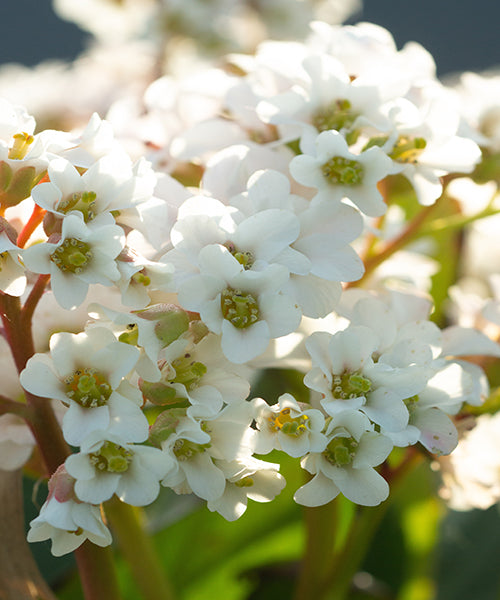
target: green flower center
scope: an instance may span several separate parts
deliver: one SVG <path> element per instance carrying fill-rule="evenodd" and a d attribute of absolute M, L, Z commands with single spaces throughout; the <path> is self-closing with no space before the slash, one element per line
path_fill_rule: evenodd
<path fill-rule="evenodd" d="M 316 129 L 320 132 L 328 130 L 350 130 L 360 113 L 352 110 L 352 104 L 346 99 L 339 99 L 332 102 L 326 106 L 316 111 L 312 117 L 312 123 Z M 353 130 L 347 132 L 346 139 L 348 145 L 354 144 L 359 136 L 359 131 Z"/>
<path fill-rule="evenodd" d="M 127 471 L 132 460 L 133 454 L 132 452 L 110 441 L 105 441 L 99 451 L 94 453 L 90 453 L 89 456 L 90 462 L 98 472 L 122 473 Z"/>
<path fill-rule="evenodd" d="M 290 415 L 291 411 L 289 408 L 285 408 L 278 413 L 269 417 L 268 420 L 270 429 L 275 432 L 280 431 L 287 435 L 298 437 L 307 431 L 307 424 L 310 418 L 306 415 L 302 415 L 294 418 Z"/>
<path fill-rule="evenodd" d="M 405 163 L 415 163 L 426 147 L 427 143 L 425 139 L 421 137 L 404 136 L 400 136 L 396 142 L 392 150 L 389 154 L 389 157 L 398 162 Z"/>
<path fill-rule="evenodd" d="M 255 323 L 259 318 L 259 307 L 257 301 L 251 293 L 246 294 L 239 290 L 235 290 L 228 288 L 221 293 L 221 307 L 223 318 L 227 320 L 234 326 L 239 329 L 247 328 Z"/>
<path fill-rule="evenodd" d="M 104 375 L 94 368 L 77 369 L 73 374 L 66 379 L 66 395 L 84 408 L 94 408 L 106 404 L 112 392 L 112 389 Z"/>
<path fill-rule="evenodd" d="M 185 439 L 179 439 L 174 443 L 173 450 L 175 455 L 179 461 L 185 461 L 190 459 L 197 454 L 203 453 L 208 447 L 209 449 L 211 445 L 210 443 L 202 444 L 198 444 Z"/>
<path fill-rule="evenodd" d="M 58 246 L 50 256 L 50 260 L 55 263 L 58 268 L 62 271 L 78 274 L 82 273 L 88 265 L 92 257 L 90 245 L 75 238 L 66 238 L 62 244 Z"/>
<path fill-rule="evenodd" d="M 410 415 L 415 412 L 415 411 L 417 407 L 417 403 L 419 402 L 419 398 L 418 394 L 408 398 L 403 400 L 403 401 L 407 408 Z"/>
<path fill-rule="evenodd" d="M 144 273 L 143 271 L 140 271 L 136 273 L 131 277 L 131 281 L 136 284 L 142 285 L 145 287 L 149 286 L 151 283 L 151 278 Z"/>
<path fill-rule="evenodd" d="M 369 379 L 365 377 L 359 372 L 345 372 L 340 375 L 334 375 L 332 389 L 332 394 L 334 398 L 339 400 L 350 399 L 365 395 L 367 393 L 371 390 L 372 383 Z"/>
<path fill-rule="evenodd" d="M 356 450 L 359 444 L 352 436 L 348 437 L 336 437 L 332 439 L 322 454 L 329 463 L 338 467 L 343 467 L 351 464 L 356 452 Z"/>
<path fill-rule="evenodd" d="M 126 326 L 126 331 L 123 332 L 118 338 L 119 341 L 131 345 L 136 346 L 138 343 L 138 338 L 139 330 L 137 324 L 131 323 Z"/>
<path fill-rule="evenodd" d="M 235 258 L 244 268 L 246 270 L 250 269 L 255 261 L 255 258 L 252 252 L 248 251 L 241 251 L 237 250 L 233 242 L 229 241 L 224 244 L 224 245 Z"/>
<path fill-rule="evenodd" d="M 241 488 L 248 487 L 252 487 L 254 484 L 254 480 L 249 476 L 248 476 L 241 479 L 236 482 L 235 483 L 236 486 Z"/>
<path fill-rule="evenodd" d="M 364 167 L 360 162 L 339 156 L 334 156 L 321 166 L 321 170 L 325 178 L 332 184 L 348 185 L 351 186 L 360 184 L 362 182 L 364 173 Z"/>
<path fill-rule="evenodd" d="M 61 200 L 58 205 L 58 210 L 66 214 L 73 209 L 82 213 L 85 223 L 91 221 L 95 216 L 94 207 L 95 205 L 96 193 L 92 191 L 86 191 L 82 192 L 76 192 L 72 194 L 65 199 Z"/>
<path fill-rule="evenodd" d="M 207 367 L 201 362 L 194 361 L 189 353 L 188 353 L 172 362 L 172 366 L 175 370 L 175 376 L 167 381 L 171 383 L 176 383 L 183 384 L 186 388 L 189 391 L 196 388 L 207 371 Z"/>

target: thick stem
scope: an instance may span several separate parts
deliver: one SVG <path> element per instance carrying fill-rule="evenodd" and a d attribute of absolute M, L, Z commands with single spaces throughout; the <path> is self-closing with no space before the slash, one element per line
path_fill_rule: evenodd
<path fill-rule="evenodd" d="M 0 600 L 57 600 L 42 577 L 34 560 L 27 542 L 24 528 L 21 477 L 20 471 L 0 471 L 0 538 L 1 542 L 0 547 Z"/>
<path fill-rule="evenodd" d="M 114 567 L 112 551 L 110 547 L 102 548 L 93 544 L 87 540 L 82 546 L 75 550 L 75 555 L 85 597 L 85 600 L 121 600 L 118 584 Z"/>
<path fill-rule="evenodd" d="M 105 504 L 105 510 L 122 553 L 127 562 L 140 591 L 142 600 L 171 600 L 175 597 L 172 588 L 160 563 L 150 536 L 145 531 L 141 521 L 141 510 L 123 503 L 115 496 Z"/>
<path fill-rule="evenodd" d="M 27 392 L 25 394 L 30 416 L 27 422 L 37 442 L 47 470 L 47 475 L 54 473 L 59 466 L 64 463 L 70 451 L 49 400 L 35 396 Z M 85 542 L 75 553 L 86 600 L 119 600 L 118 587 L 110 548 L 101 548 L 89 542 Z M 0 312 L 4 327 L 4 334 L 9 344 L 18 372 L 22 371 L 30 357 L 34 354 L 31 320 L 36 303 L 35 296 L 39 298 L 43 290 L 41 283 L 33 297 L 33 301 L 23 315 L 19 298 L 0 293 Z M 6 542 L 5 547 L 10 547 Z"/>
<path fill-rule="evenodd" d="M 335 565 L 328 577 L 324 579 L 324 584 L 317 598 L 323 600 L 344 600 L 348 595 L 353 578 L 368 550 L 382 518 L 388 508 L 389 502 L 387 501 L 376 507 L 360 507 L 358 513 L 355 517 L 345 545 L 342 551 L 336 558 Z"/>
<path fill-rule="evenodd" d="M 316 507 L 304 507 L 304 523 L 306 530 L 306 541 L 300 573 L 295 594 L 295 600 L 309 600 L 313 598 L 317 598 L 334 556 L 334 547 L 338 520 L 337 509 L 337 501 L 335 500 L 325 505 Z"/>

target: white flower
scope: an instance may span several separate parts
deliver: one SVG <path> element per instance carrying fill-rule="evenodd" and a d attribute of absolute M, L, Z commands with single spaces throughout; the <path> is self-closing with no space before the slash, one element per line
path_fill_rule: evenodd
<path fill-rule="evenodd" d="M 320 133 L 316 139 L 314 154 L 303 154 L 295 157 L 290 163 L 290 171 L 292 175 L 298 182 L 310 187 L 316 187 L 319 191 L 314 201 L 328 199 L 332 201 L 339 201 L 346 197 L 368 216 L 380 216 L 384 214 L 387 208 L 380 193 L 377 189 L 377 183 L 386 177 L 391 171 L 391 161 L 380 148 L 373 147 L 358 154 L 354 154 L 349 151 L 345 138 L 338 131 L 331 130 Z"/>
<path fill-rule="evenodd" d="M 141 394 L 124 379 L 137 362 L 139 352 L 135 347 L 118 341 L 110 330 L 100 327 L 95 327 L 81 334 L 60 333 L 52 336 L 50 342 L 51 357 L 36 353 L 28 362 L 20 377 L 21 383 L 26 390 L 38 396 L 57 399 L 70 406 L 63 419 L 63 433 L 68 443 L 78 446 L 94 429 L 107 430 L 112 434 L 125 437 L 128 441 L 143 442 L 148 436 L 148 423 L 139 406 L 142 401 Z"/>
<path fill-rule="evenodd" d="M 367 327 L 351 325 L 344 330 L 331 335 L 325 332 L 315 332 L 306 340 L 306 347 L 312 358 L 313 368 L 305 375 L 304 382 L 308 387 L 322 394 L 321 405 L 329 415 L 336 416 L 346 411 L 361 410 L 374 422 L 390 431 L 401 431 L 407 426 L 409 414 L 404 400 L 414 395 L 423 389 L 429 376 L 428 370 L 419 366 L 409 364 L 405 367 L 393 367 L 380 361 L 375 362 L 372 357 L 378 351 L 378 339 L 373 330 Z"/>
<path fill-rule="evenodd" d="M 24 293 L 26 286 L 26 279 L 25 270 L 20 262 L 19 257 L 21 251 L 8 237 L 4 230 L 0 235 L 0 290 L 3 292 L 12 296 L 20 296 Z"/>
<path fill-rule="evenodd" d="M 346 411 L 332 418 L 326 433 L 328 439 L 327 446 L 323 452 L 309 454 L 301 460 L 302 467 L 315 476 L 309 482 L 297 490 L 294 496 L 295 501 L 306 506 L 318 506 L 328 503 L 341 493 L 354 503 L 367 506 L 376 506 L 388 497 L 389 487 L 386 481 L 372 468 L 383 462 L 389 454 L 393 446 L 388 438 L 374 431 L 367 417 L 358 412 Z"/>
<path fill-rule="evenodd" d="M 209 452 L 211 436 L 201 428 L 199 423 L 186 416 L 176 417 L 175 413 L 166 410 L 167 423 L 171 417 L 176 428 L 161 445 L 164 452 L 167 469 L 166 474 L 162 481 L 162 485 L 170 487 L 177 493 L 193 493 L 206 500 L 215 500 L 221 497 L 225 488 L 225 477 L 222 471 L 214 464 L 214 460 Z"/>
<path fill-rule="evenodd" d="M 233 521 L 241 517 L 246 510 L 248 499 L 260 502 L 270 502 L 279 494 L 286 484 L 284 477 L 279 473 L 279 464 L 270 463 L 248 456 L 229 462 L 216 460 L 215 464 L 223 473 L 226 478 L 226 483 L 223 494 L 218 499 L 207 501 L 207 508 L 212 512 L 216 511 L 229 521 Z"/>
<path fill-rule="evenodd" d="M 255 453 L 260 454 L 266 454 L 275 448 L 282 451 L 295 458 L 301 457 L 310 452 L 321 452 L 326 447 L 327 439 L 322 433 L 325 423 L 325 419 L 322 413 L 318 410 L 299 405 L 295 399 L 290 394 L 286 393 L 279 397 L 277 403 L 271 406 L 261 399 L 257 399 L 253 401 L 258 412 L 255 418 L 258 432 L 255 438 Z"/>
<path fill-rule="evenodd" d="M 473 428 L 464 434 L 454 452 L 446 460 L 440 459 L 444 486 L 440 493 L 454 510 L 469 510 L 475 508 L 486 509 L 500 500 L 499 426 L 500 422 L 500 412 L 493 415 L 486 414 L 479 416 Z"/>
<path fill-rule="evenodd" d="M 165 474 L 167 467 L 165 456 L 159 449 L 146 446 L 135 445 L 124 442 L 122 438 L 108 434 L 102 431 L 96 431 L 84 440 L 79 454 L 73 454 L 66 459 L 65 465 L 69 474 L 76 479 L 75 488 L 76 496 L 82 501 L 96 504 L 109 500 L 115 493 L 122 501 L 135 506 L 144 506 L 156 500 L 160 488 L 159 481 Z"/>
<path fill-rule="evenodd" d="M 305 75 L 289 90 L 261 102 L 257 108 L 262 119 L 277 125 L 282 136 L 287 141 L 300 137 L 300 147 L 303 152 L 314 151 L 314 141 L 319 133 L 328 130 L 337 130 L 349 140 L 349 145 L 355 142 L 363 127 L 370 126 L 375 127 L 379 130 L 388 130 L 390 122 L 381 110 L 384 91 L 383 83 L 375 85 L 365 77 L 358 77 L 352 81 L 344 66 L 334 57 L 324 54 L 305 57 L 301 65 Z M 389 86 L 394 94 L 394 86 Z"/>
<path fill-rule="evenodd" d="M 106 155 L 95 162 L 82 174 L 69 162 L 61 157 L 51 161 L 48 168 L 49 182 L 41 183 L 32 190 L 32 197 L 38 205 L 62 219 L 68 214 L 75 213 L 81 215 L 85 223 L 100 224 L 114 224 L 115 220 L 110 212 L 116 211 L 118 219 L 122 211 L 133 208 L 140 202 L 145 200 L 153 191 L 155 179 L 150 182 L 149 172 L 142 173 L 132 168 L 130 158 L 116 154 Z"/>
<path fill-rule="evenodd" d="M 70 214 L 63 221 L 61 239 L 58 243 L 47 242 L 33 245 L 24 251 L 23 259 L 27 267 L 35 273 L 50 274 L 52 290 L 58 302 L 63 308 L 70 309 L 80 305 L 87 295 L 89 284 L 99 283 L 106 286 L 110 286 L 121 277 L 115 263 L 116 258 L 123 248 L 125 236 L 122 229 L 115 225 L 105 225 L 90 229 L 78 215 Z"/>
<path fill-rule="evenodd" d="M 270 214 L 269 209 L 278 209 L 282 212 L 288 211 L 298 219 L 300 228 L 295 238 L 280 252 L 273 257 L 272 262 L 285 266 L 290 272 L 289 279 L 283 288 L 283 292 L 291 297 L 301 308 L 304 315 L 315 318 L 325 316 L 334 308 L 341 293 L 341 281 L 353 281 L 359 279 L 363 272 L 363 263 L 349 244 L 361 233 L 363 225 L 359 212 L 343 203 L 331 202 L 327 199 L 312 204 L 301 197 L 290 193 L 290 182 L 283 174 L 270 170 L 256 172 L 249 180 L 246 192 L 229 201 L 246 215 Z"/>
<path fill-rule="evenodd" d="M 102 547 L 110 545 L 112 540 L 110 532 L 103 522 L 99 506 L 81 502 L 74 496 L 74 479 L 68 475 L 63 466 L 57 469 L 49 481 L 49 496 L 41 508 L 39 516 L 31 521 L 27 537 L 29 543 L 51 539 L 52 543 L 51 549 L 53 556 L 60 556 L 73 551 L 88 539 L 93 543 Z"/>
<path fill-rule="evenodd" d="M 210 333 L 196 343 L 186 338 L 177 340 L 167 346 L 161 353 L 159 359 L 161 378 L 158 382 L 140 381 L 140 388 L 145 398 L 156 404 L 165 405 L 184 403 L 206 408 L 216 413 L 226 404 L 233 404 L 241 402 L 247 397 L 250 390 L 250 384 L 242 375 L 242 368 L 228 361 L 221 352 L 220 337 Z"/>
<path fill-rule="evenodd" d="M 36 442 L 31 432 L 24 419 L 12 414 L 4 414 L 0 416 L 0 469 L 8 471 L 19 469 L 24 465 L 31 455 Z"/>
<path fill-rule="evenodd" d="M 387 154 L 394 161 L 392 173 L 400 173 L 406 177 L 414 187 L 419 202 L 423 205 L 432 205 L 442 192 L 442 184 L 440 178 L 448 173 L 470 173 L 481 158 L 481 150 L 473 140 L 457 135 L 459 115 L 449 94 L 436 84 L 429 87 L 423 106 L 418 107 L 406 99 L 400 99 L 388 112 L 394 123 L 394 130 L 382 147 Z"/>
<path fill-rule="evenodd" d="M 222 351 L 231 362 L 242 363 L 249 361 L 265 351 L 271 338 L 283 336 L 295 330 L 300 321 L 300 310 L 288 297 L 279 292 L 288 277 L 286 269 L 280 265 L 273 264 L 262 272 L 247 270 L 236 260 L 226 248 L 216 245 L 209 245 L 202 249 L 199 255 L 199 261 L 201 274 L 191 277 L 180 286 L 178 294 L 180 304 L 186 309 L 199 312 L 202 320 L 212 332 L 222 335 Z"/>
<path fill-rule="evenodd" d="M 158 290 L 165 291 L 171 288 L 171 279 L 174 268 L 173 266 L 164 262 L 155 262 L 134 254 L 130 257 L 125 255 L 125 260 L 120 260 L 116 261 L 116 265 L 120 273 L 121 277 L 116 283 L 122 294 L 122 300 L 123 304 L 137 309 L 143 308 L 152 302 L 150 293 Z"/>

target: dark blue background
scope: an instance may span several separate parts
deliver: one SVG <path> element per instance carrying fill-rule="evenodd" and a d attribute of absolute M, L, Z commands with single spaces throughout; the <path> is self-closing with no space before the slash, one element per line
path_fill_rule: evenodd
<path fill-rule="evenodd" d="M 363 12 L 357 19 L 378 23 L 390 30 L 400 48 L 406 41 L 415 40 L 425 46 L 435 57 L 440 75 L 454 71 L 479 70 L 500 65 L 500 3 L 495 0 L 408 0 L 365 0 Z M 77 26 L 61 20 L 53 13 L 50 0 L 0 0 L 0 63 L 19 62 L 28 65 L 34 65 L 46 58 L 72 59 L 84 48 L 86 36 Z"/>

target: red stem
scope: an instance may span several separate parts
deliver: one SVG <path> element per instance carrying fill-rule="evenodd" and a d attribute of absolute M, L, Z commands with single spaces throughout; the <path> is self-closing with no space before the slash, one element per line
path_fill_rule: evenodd
<path fill-rule="evenodd" d="M 17 247 L 23 248 L 30 237 L 35 230 L 42 221 L 46 212 L 46 210 L 35 204 L 31 217 L 24 227 L 18 236 L 17 241 Z"/>

